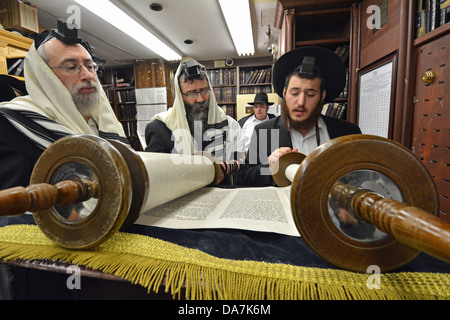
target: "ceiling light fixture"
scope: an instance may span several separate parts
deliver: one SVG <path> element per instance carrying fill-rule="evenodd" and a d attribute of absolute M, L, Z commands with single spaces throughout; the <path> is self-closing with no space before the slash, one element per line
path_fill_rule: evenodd
<path fill-rule="evenodd" d="M 234 43 L 236 50 L 239 55 L 254 55 L 254 47 L 253 36 L 249 4 L 249 0 L 219 0 L 220 5 Z"/>
<path fill-rule="evenodd" d="M 145 28 L 108 0 L 74 0 L 78 3 L 95 14 L 131 37 L 163 58 L 170 61 L 173 60 L 181 60 L 181 55 L 177 52 L 173 50 L 154 35 Z"/>

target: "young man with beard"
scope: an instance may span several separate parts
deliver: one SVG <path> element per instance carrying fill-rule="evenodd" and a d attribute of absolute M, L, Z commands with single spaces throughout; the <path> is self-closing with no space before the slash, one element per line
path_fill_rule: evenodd
<path fill-rule="evenodd" d="M 241 175 L 245 185 L 254 186 L 265 186 L 274 185 L 270 167 L 283 155 L 289 152 L 299 152 L 306 155 L 322 144 L 332 139 L 345 135 L 361 133 L 359 127 L 352 123 L 339 119 L 323 116 L 321 114 L 323 104 L 332 101 L 342 92 L 346 81 L 345 67 L 340 58 L 331 51 L 318 47 L 302 47 L 287 53 L 280 57 L 273 68 L 273 86 L 278 95 L 283 98 L 281 116 L 264 122 L 256 126 L 251 141 L 246 160 L 246 169 Z"/>
<path fill-rule="evenodd" d="M 221 164 L 224 176 L 232 175 L 238 172 L 245 156 L 244 135 L 237 121 L 226 114 L 218 105 L 207 76 L 206 68 L 191 58 L 185 58 L 180 64 L 174 77 L 175 97 L 173 107 L 166 111 L 155 115 L 147 126 L 145 132 L 147 146 L 144 151 L 180 154 L 192 154 L 203 151 L 213 154 Z"/>
<path fill-rule="evenodd" d="M 57 30 L 37 36 L 25 59 L 24 70 L 26 89 L 28 94 L 0 104 L 0 189 L 9 188 L 15 186 L 27 186 L 35 163 L 44 150 L 52 143 L 62 137 L 75 134 L 90 134 L 110 139 L 115 139 L 128 144 L 122 125 L 117 119 L 103 90 L 100 85 L 96 72 L 98 67 L 88 49 L 88 45 L 81 42 L 74 27 L 69 31 L 66 25 L 60 22 Z"/>

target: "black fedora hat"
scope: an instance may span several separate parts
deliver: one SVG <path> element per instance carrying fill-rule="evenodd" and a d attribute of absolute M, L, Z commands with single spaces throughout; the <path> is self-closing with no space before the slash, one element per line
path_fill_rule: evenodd
<path fill-rule="evenodd" d="M 274 102 L 269 102 L 268 99 L 268 95 L 266 93 L 262 92 L 256 94 L 253 102 L 248 102 L 248 104 L 253 105 L 256 103 L 264 103 L 268 105 L 269 106 L 274 104 Z"/>
<path fill-rule="evenodd" d="M 346 73 L 345 66 L 341 58 L 332 51 L 321 47 L 313 46 L 308 46 L 304 47 L 301 47 L 286 53 L 279 58 L 275 64 L 273 70 L 273 86 L 276 93 L 281 97 L 283 97 L 283 91 L 285 84 L 285 80 L 288 75 L 298 67 L 299 67 L 306 62 L 306 64 L 313 64 L 320 67 L 325 72 L 326 86 L 326 93 L 325 102 L 330 102 L 340 95 L 345 86 L 346 78 Z"/>

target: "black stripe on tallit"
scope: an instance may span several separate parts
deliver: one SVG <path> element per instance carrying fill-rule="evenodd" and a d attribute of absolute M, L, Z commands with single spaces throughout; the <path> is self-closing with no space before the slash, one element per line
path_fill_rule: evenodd
<path fill-rule="evenodd" d="M 5 108 L 0 108 L 0 112 L 7 118 L 11 120 L 19 123 L 26 128 L 35 135 L 40 138 L 50 143 L 50 144 L 63 137 L 68 135 L 68 133 L 64 133 L 57 131 L 51 131 L 47 129 L 41 125 L 32 120 L 34 118 L 46 121 L 50 123 L 58 124 L 52 120 L 47 118 L 43 119 L 41 115 L 30 111 L 22 112 L 9 109 Z M 38 148 L 45 150 L 47 147 L 43 145 L 38 142 L 31 136 L 27 135 L 35 144 Z M 26 116 L 23 114 L 27 114 Z"/>

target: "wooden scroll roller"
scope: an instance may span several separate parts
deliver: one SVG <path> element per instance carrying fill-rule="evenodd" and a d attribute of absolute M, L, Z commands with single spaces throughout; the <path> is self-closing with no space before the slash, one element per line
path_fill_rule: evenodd
<path fill-rule="evenodd" d="M 220 166 L 212 156 L 204 154 L 188 155 L 136 152 L 122 143 L 89 135 L 77 135 L 60 139 L 47 148 L 35 164 L 28 188 L 18 187 L 0 191 L 0 216 L 13 215 L 20 215 L 28 211 L 32 212 L 35 222 L 48 238 L 63 247 L 73 249 L 86 249 L 94 247 L 102 243 L 124 226 L 128 226 L 134 223 L 141 213 L 191 192 L 207 185 L 216 184 L 221 173 Z"/>
<path fill-rule="evenodd" d="M 305 242 L 320 256 L 336 266 L 356 272 L 366 272 L 369 265 L 378 265 L 383 272 L 401 267 L 412 260 L 422 251 L 450 263 L 450 224 L 436 217 L 438 210 L 438 197 L 432 178 L 419 160 L 407 149 L 391 140 L 369 135 L 351 135 L 332 140 L 322 145 L 307 156 L 291 153 L 282 156 L 273 168 L 275 182 L 281 186 L 291 184 L 291 206 L 296 225 Z"/>

